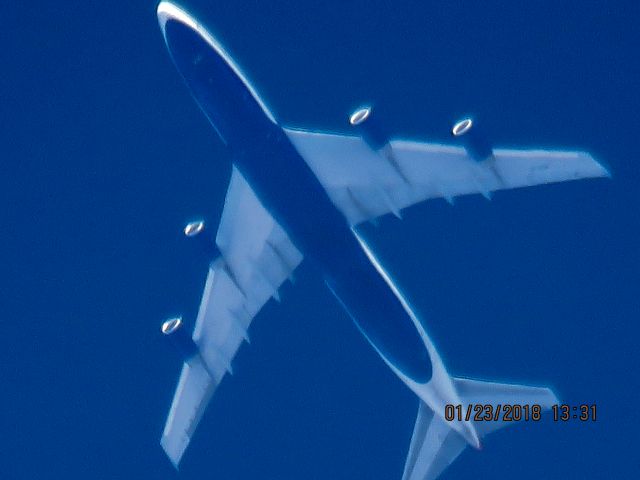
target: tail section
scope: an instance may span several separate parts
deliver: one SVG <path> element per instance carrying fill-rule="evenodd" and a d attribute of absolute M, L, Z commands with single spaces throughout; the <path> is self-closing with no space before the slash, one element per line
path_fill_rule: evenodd
<path fill-rule="evenodd" d="M 544 387 L 540 387 L 511 384 L 505 384 L 461 378 L 453 378 L 454 385 L 460 397 L 465 416 L 467 409 L 471 406 L 471 420 L 480 437 L 484 436 L 507 425 L 516 424 L 520 421 L 529 419 L 538 412 L 550 409 L 553 405 L 558 403 L 558 399 L 551 389 Z M 474 421 L 475 414 L 481 415 L 482 420 Z M 484 412 L 479 412 L 480 407 L 483 407 Z"/>
<path fill-rule="evenodd" d="M 452 463 L 468 444 L 478 448 L 480 439 L 489 433 L 505 426 L 518 423 L 551 408 L 559 400 L 549 388 L 509 384 L 505 384 L 460 378 L 453 378 L 453 384 L 460 400 L 460 405 L 445 406 L 445 418 L 435 413 L 425 402 L 421 401 L 419 407 L 410 448 L 405 465 L 403 480 L 434 480 Z M 456 424 L 461 423 L 462 429 Z"/>
<path fill-rule="evenodd" d="M 408 456 L 406 461 L 402 480 L 434 480 L 451 464 L 464 449 L 468 443 L 463 436 L 450 427 L 444 419 L 434 413 L 424 402 L 420 401 L 418 413 Z"/>

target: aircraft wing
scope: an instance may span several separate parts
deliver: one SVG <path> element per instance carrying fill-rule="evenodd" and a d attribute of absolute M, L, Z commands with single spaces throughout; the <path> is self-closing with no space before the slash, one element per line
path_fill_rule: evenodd
<path fill-rule="evenodd" d="M 193 335 L 193 339 L 199 352 L 185 361 L 160 443 L 173 463 L 177 467 L 212 395 L 226 373 L 231 371 L 231 362 L 243 340 L 248 340 L 247 330 L 252 320 L 269 298 L 277 295 L 278 288 L 288 279 L 303 257 L 291 242 L 284 231 L 264 208 L 240 173 L 234 167 L 216 240 L 222 255 L 211 264 L 204 290 Z"/>
<path fill-rule="evenodd" d="M 576 151 L 494 149 L 492 157 L 480 162 L 473 160 L 464 147 L 392 139 L 384 151 L 371 148 L 362 137 L 285 128 L 288 136 L 322 184 L 333 202 L 343 213 L 352 226 L 387 213 L 393 213 L 399 216 L 402 209 L 428 199 L 443 198 L 450 202 L 456 196 L 479 193 L 488 197 L 492 191 L 584 178 L 608 176 L 608 172 L 589 153 Z"/>

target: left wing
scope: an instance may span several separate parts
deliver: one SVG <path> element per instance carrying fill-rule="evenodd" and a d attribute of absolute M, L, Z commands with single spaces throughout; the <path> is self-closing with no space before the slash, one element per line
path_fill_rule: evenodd
<path fill-rule="evenodd" d="M 400 214 L 401 209 L 428 199 L 443 198 L 450 202 L 457 196 L 475 193 L 480 193 L 488 197 L 493 191 L 583 178 L 608 176 L 608 172 L 589 153 L 564 151 L 495 149 L 490 157 L 480 162 L 473 159 L 464 147 L 414 141 L 392 140 L 376 151 L 360 136 L 323 133 L 294 129 L 285 129 L 288 136 L 322 184 L 333 202 L 342 212 L 352 226 L 388 213 Z"/>
<path fill-rule="evenodd" d="M 248 340 L 247 330 L 252 320 L 269 298 L 277 295 L 278 288 L 290 276 L 303 258 L 280 226 L 264 208 L 240 173 L 234 167 L 216 240 L 222 256 L 211 264 L 199 310 L 193 335 L 193 339 L 198 351 L 185 362 L 160 443 L 176 468 L 213 394 L 225 374 L 232 371 L 231 362 L 243 340 Z"/>

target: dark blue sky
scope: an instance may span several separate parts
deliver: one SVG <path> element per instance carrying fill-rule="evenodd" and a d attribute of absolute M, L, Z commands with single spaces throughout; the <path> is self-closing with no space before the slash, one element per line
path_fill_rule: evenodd
<path fill-rule="evenodd" d="M 442 477 L 454 479 L 633 478 L 640 469 L 637 452 L 639 385 L 638 323 L 640 316 L 639 165 L 640 5 L 637 1 L 439 2 L 265 2 L 257 1 L 186 1 L 240 65 L 282 124 L 346 131 L 346 114 L 363 102 L 372 102 L 391 130 L 401 136 L 444 141 L 453 120 L 472 112 L 498 146 L 574 147 L 590 151 L 613 169 L 613 180 L 597 180 L 497 193 L 491 203 L 478 196 L 459 199 L 454 208 L 437 200 L 407 210 L 403 221 L 387 218 L 365 232 L 420 314 L 453 374 L 551 385 L 566 403 L 598 403 L 598 422 L 583 424 L 539 424 L 507 429 L 487 437 L 483 452 L 466 451 Z M 0 76 L 1 308 L 0 479 L 177 479 L 158 443 L 179 370 L 179 360 L 158 333 L 161 320 L 182 312 L 192 322 L 206 274 L 206 259 L 180 235 L 184 221 L 199 215 L 218 223 L 231 164 L 169 59 L 155 17 L 156 2 L 14 2 L 2 8 L 2 72 Z M 296 285 L 284 288 L 282 304 L 269 303 L 251 327 L 252 346 L 242 348 L 234 364 L 235 375 L 224 380 L 184 460 L 181 478 L 400 479 L 418 402 L 374 354 L 309 265 L 301 268 Z"/>

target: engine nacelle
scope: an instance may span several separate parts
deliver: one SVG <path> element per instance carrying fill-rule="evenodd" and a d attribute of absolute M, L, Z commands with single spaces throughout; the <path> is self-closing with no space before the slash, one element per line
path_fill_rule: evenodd
<path fill-rule="evenodd" d="M 185 236 L 192 238 L 197 236 L 204 232 L 205 228 L 205 223 L 202 219 L 197 221 L 193 221 L 189 223 L 185 226 L 184 231 Z"/>
<path fill-rule="evenodd" d="M 462 142 L 470 157 L 479 162 L 485 160 L 493 155 L 492 147 L 480 130 L 476 126 L 471 118 L 468 117 L 454 124 L 451 131 L 453 136 L 459 138 Z"/>
<path fill-rule="evenodd" d="M 371 106 L 365 106 L 354 111 L 349 118 L 349 123 L 353 126 L 357 128 L 360 134 L 370 148 L 376 151 L 382 150 L 385 146 L 389 144 L 389 138 L 381 124 L 372 116 L 373 110 Z"/>
<path fill-rule="evenodd" d="M 161 327 L 162 333 L 166 336 L 177 349 L 182 358 L 186 360 L 197 354 L 198 348 L 194 341 L 185 328 L 181 316 L 164 321 Z"/>
<path fill-rule="evenodd" d="M 194 239 L 199 245 L 200 249 L 210 260 L 219 255 L 219 252 L 214 239 L 207 228 L 204 220 L 197 220 L 188 223 L 184 228 L 183 232 L 187 238 Z"/>
<path fill-rule="evenodd" d="M 374 151 L 382 155 L 389 163 L 406 184 L 410 183 L 407 177 L 398 163 L 390 143 L 390 139 L 385 130 L 377 119 L 374 119 L 371 106 L 366 106 L 358 109 L 350 115 L 349 121 L 352 126 L 356 127 L 366 144 Z"/>

